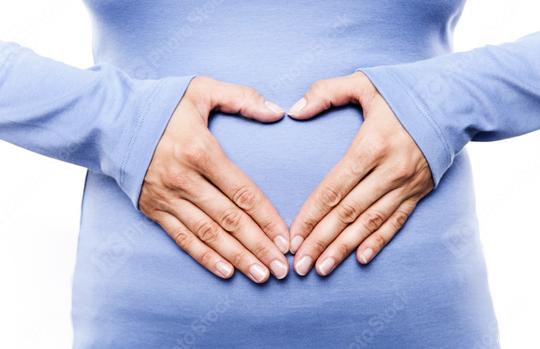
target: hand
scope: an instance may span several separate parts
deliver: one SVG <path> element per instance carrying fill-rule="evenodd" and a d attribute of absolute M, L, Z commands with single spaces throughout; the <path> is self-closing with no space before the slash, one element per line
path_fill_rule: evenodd
<path fill-rule="evenodd" d="M 291 226 L 291 252 L 296 253 L 294 263 L 296 272 L 301 275 L 307 274 L 316 260 L 316 270 L 321 275 L 328 275 L 356 248 L 358 262 L 368 264 L 394 236 L 401 228 L 420 200 L 432 190 L 433 184 L 430 169 L 421 151 L 400 123 L 388 105 L 364 73 L 358 72 L 351 75 L 317 82 L 288 113 L 296 119 L 308 119 L 330 108 L 353 103 L 361 106 L 364 113 L 364 122 L 345 156 L 332 170 L 307 200 Z"/>
<path fill-rule="evenodd" d="M 142 212 L 160 225 L 179 246 L 199 263 L 219 277 L 230 278 L 237 268 L 256 283 L 265 282 L 269 276 L 269 267 L 275 277 L 283 279 L 288 273 L 288 262 L 284 255 L 288 250 L 288 228 L 275 209 L 259 188 L 236 166 L 228 159 L 208 128 L 208 117 L 211 112 L 217 110 L 231 114 L 238 114 L 263 122 L 271 122 L 281 119 L 284 114 L 279 107 L 267 101 L 253 89 L 217 81 L 206 77 L 196 77 L 192 81 L 172 117 L 157 148 L 145 178 L 139 203 Z"/>

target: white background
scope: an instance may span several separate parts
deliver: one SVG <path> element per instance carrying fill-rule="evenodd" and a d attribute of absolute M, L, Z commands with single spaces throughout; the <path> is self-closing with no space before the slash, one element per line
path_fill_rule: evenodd
<path fill-rule="evenodd" d="M 85 173 L 83 169 L 39 156 L 0 142 L 0 348 L 70 348 L 72 338 L 70 320 L 70 284 L 74 263 L 82 186 Z M 519 349 L 540 348 L 538 332 L 540 308 L 540 254 L 537 249 L 540 244 L 540 132 L 515 139 L 493 143 L 469 145 L 474 168 L 479 216 L 495 306 L 499 321 L 503 348 Z M 92 65 L 90 22 L 82 2 L 71 0 L 3 0 L 0 4 L 0 39 L 17 42 L 49 57 L 83 68 Z M 540 4 L 534 0 L 469 0 L 455 37 L 455 50 L 465 50 L 490 43 L 494 44 L 512 40 L 526 34 L 540 30 Z M 507 115 L 516 119 L 520 115 Z"/>

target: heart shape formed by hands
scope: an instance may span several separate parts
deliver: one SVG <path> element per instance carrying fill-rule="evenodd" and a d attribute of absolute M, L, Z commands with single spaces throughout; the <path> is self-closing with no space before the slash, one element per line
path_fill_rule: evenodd
<path fill-rule="evenodd" d="M 202 265 L 219 277 L 230 278 L 236 268 L 258 284 L 268 280 L 270 270 L 279 280 L 287 276 L 288 266 L 284 253 L 295 252 L 294 268 L 299 275 L 306 275 L 315 264 L 319 275 L 328 275 L 356 248 L 359 262 L 368 264 L 401 228 L 420 200 L 432 190 L 433 186 L 430 170 L 423 154 L 368 78 L 361 71 L 348 76 L 316 82 L 288 113 L 294 119 L 307 120 L 333 107 L 356 104 L 363 108 L 364 122 L 346 154 L 328 174 L 306 201 L 289 229 L 265 195 L 239 168 L 228 159 L 208 128 L 208 117 L 214 111 L 235 114 L 262 122 L 275 122 L 285 115 L 278 106 L 268 101 L 252 88 L 220 82 L 206 77 L 197 77 L 191 83 L 176 110 L 157 148 L 145 179 L 139 204 L 141 211 L 162 226 L 180 247 Z"/>

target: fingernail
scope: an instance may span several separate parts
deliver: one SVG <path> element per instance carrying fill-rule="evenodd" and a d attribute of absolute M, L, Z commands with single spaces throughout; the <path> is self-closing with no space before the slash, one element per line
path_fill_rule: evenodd
<path fill-rule="evenodd" d="M 284 237 L 280 235 L 274 239 L 275 246 L 276 245 L 282 253 L 286 254 L 289 250 L 289 245 L 288 240 Z"/>
<path fill-rule="evenodd" d="M 278 105 L 269 101 L 265 101 L 265 104 L 269 110 L 270 109 L 272 112 L 276 113 L 283 114 L 284 112 Z"/>
<path fill-rule="evenodd" d="M 270 267 L 272 271 L 272 272 L 277 279 L 282 279 L 286 277 L 288 272 L 288 267 L 282 262 L 278 260 L 275 260 L 271 262 Z"/>
<path fill-rule="evenodd" d="M 328 275 L 334 268 L 336 264 L 336 262 L 334 258 L 330 257 L 328 258 L 326 258 L 319 266 L 319 272 L 323 275 Z"/>
<path fill-rule="evenodd" d="M 312 265 L 313 259 L 309 256 L 303 256 L 295 266 L 295 269 L 298 274 L 302 276 L 306 275 L 310 270 Z"/>
<path fill-rule="evenodd" d="M 289 114 L 294 116 L 295 115 L 301 111 L 306 105 L 307 104 L 307 100 L 304 98 L 302 98 L 294 104 L 290 109 L 288 113 Z"/>
<path fill-rule="evenodd" d="M 303 242 L 304 241 L 303 237 L 299 236 L 297 236 L 292 239 L 291 244 L 290 250 L 293 254 L 297 252 L 297 251 Z"/>
<path fill-rule="evenodd" d="M 369 263 L 370 260 L 373 255 L 374 252 L 372 248 L 367 248 L 361 253 L 360 258 L 362 263 L 365 264 Z"/>
<path fill-rule="evenodd" d="M 265 280 L 267 276 L 267 272 L 266 272 L 265 268 L 264 268 L 257 264 L 250 265 L 249 272 L 254 281 L 259 282 L 261 282 Z"/>
<path fill-rule="evenodd" d="M 216 263 L 216 268 L 221 275 L 226 278 L 227 278 L 232 274 L 233 270 L 233 268 L 229 265 L 221 261 L 220 261 Z"/>

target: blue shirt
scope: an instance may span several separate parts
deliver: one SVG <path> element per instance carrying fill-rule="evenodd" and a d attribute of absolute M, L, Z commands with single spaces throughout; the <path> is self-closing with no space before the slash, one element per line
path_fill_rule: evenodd
<path fill-rule="evenodd" d="M 461 0 L 225 1 L 221 0 L 86 0 L 93 20 L 95 67 L 84 71 L 44 58 L 14 44 L 0 43 L 0 138 L 42 154 L 88 167 L 73 288 L 74 348 L 373 348 L 499 348 L 497 330 L 478 233 L 470 165 L 464 146 L 471 140 L 483 141 L 510 137 L 540 128 L 540 34 L 531 35 L 514 43 L 452 55 L 452 32 L 465 3 Z M 269 99 L 287 108 L 302 95 L 313 81 L 348 74 L 360 68 L 369 76 L 426 156 L 438 188 L 422 201 L 401 232 L 370 266 L 359 266 L 352 255 L 329 277 L 289 275 L 287 279 L 258 286 L 240 274 L 227 281 L 216 278 L 183 253 L 165 233 L 136 209 L 141 184 L 154 150 L 173 111 L 193 75 L 199 74 L 255 87 Z M 361 111 L 352 106 L 333 110 L 303 123 L 288 118 L 270 125 L 219 114 L 213 115 L 209 127 L 230 158 L 250 176 L 268 196 L 289 224 L 311 191 L 343 155 L 362 123 Z"/>

